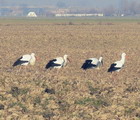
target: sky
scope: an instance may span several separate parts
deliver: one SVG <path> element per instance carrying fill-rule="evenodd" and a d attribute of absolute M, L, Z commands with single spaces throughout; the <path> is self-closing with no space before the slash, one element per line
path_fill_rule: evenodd
<path fill-rule="evenodd" d="M 81 7 L 86 8 L 84 7 L 89 8 L 87 7 L 92 8 L 99 8 L 111 6 L 118 8 L 120 6 L 121 6 L 122 1 L 126 1 L 124 0 L 0 0 L 0 5 L 17 5 L 24 4 L 32 6 L 40 6 L 44 5 L 42 6 L 46 5 L 44 6 L 52 5 L 54 6 L 61 2 L 62 4 L 62 2 L 68 7 Z M 140 3 L 140 0 L 127 0 L 130 1 L 136 1 Z"/>

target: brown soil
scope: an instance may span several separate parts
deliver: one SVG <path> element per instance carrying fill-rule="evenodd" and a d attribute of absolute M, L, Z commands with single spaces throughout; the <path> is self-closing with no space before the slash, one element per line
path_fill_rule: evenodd
<path fill-rule="evenodd" d="M 139 120 L 140 118 L 140 40 L 140 26 L 137 22 L 123 23 L 122 22 L 110 24 L 103 23 L 101 24 L 96 23 L 92 24 L 54 24 L 56 23 L 48 24 L 25 24 L 27 23 L 19 24 L 0 24 L 0 119 L 3 120 Z M 50 59 L 68 54 L 71 61 L 66 67 L 59 70 L 54 69 L 52 70 L 45 70 L 45 66 Z M 38 58 L 38 60 L 34 66 L 21 67 L 19 72 L 20 66 L 13 68 L 12 65 L 18 57 L 24 54 L 29 54 L 34 52 Z M 85 59 L 93 57 L 98 57 L 103 56 L 104 64 L 98 71 L 93 69 L 85 71 L 80 68 L 85 60 Z M 118 73 L 113 74 L 106 72 L 112 62 L 119 60 L 123 51 L 128 55 L 129 59 L 126 60 L 125 67 Z"/>

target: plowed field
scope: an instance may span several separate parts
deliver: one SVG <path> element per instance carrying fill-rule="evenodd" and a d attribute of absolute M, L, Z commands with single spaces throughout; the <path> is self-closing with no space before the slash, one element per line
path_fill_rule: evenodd
<path fill-rule="evenodd" d="M 139 120 L 140 118 L 140 25 L 137 21 L 125 22 L 106 21 L 86 22 L 76 22 L 71 21 L 61 22 L 47 22 L 47 20 L 42 22 L 37 20 L 32 23 L 31 19 L 28 21 L 18 21 L 13 22 L 7 21 L 0 21 L 0 119 L 3 120 Z M 69 55 L 71 62 L 67 64 L 67 66 L 59 70 L 54 69 L 50 70 L 45 70 L 45 66 L 50 59 L 64 55 L 65 54 Z M 21 67 L 19 66 L 13 68 L 12 65 L 21 55 L 33 53 L 32 52 L 36 54 L 37 60 L 34 66 Z M 98 58 L 103 55 L 104 65 L 99 70 L 91 69 L 85 71 L 81 69 L 83 62 L 88 58 L 94 57 Z M 126 60 L 124 68 L 118 73 L 112 74 L 107 72 L 108 69 L 111 63 L 121 59 L 122 52 L 126 53 L 128 57 Z"/>

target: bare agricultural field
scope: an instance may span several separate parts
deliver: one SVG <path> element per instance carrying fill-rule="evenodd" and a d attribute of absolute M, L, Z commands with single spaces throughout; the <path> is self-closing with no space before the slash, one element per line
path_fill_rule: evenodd
<path fill-rule="evenodd" d="M 0 22 L 0 120 L 140 120 L 140 42 L 140 23 L 138 21 L 102 21 L 98 20 L 94 21 L 87 21 L 81 20 L 80 22 L 72 20 L 56 21 L 51 22 L 50 20 L 36 20 L 32 19 L 26 20 L 13 20 L 2 19 Z M 56 69 L 50 70 L 45 70 L 45 66 L 50 59 L 65 55 L 63 54 L 68 54 L 71 61 L 66 67 L 58 71 Z M 14 68 L 12 66 L 16 59 L 25 54 L 31 53 L 34 52 L 38 58 L 36 62 L 35 66 L 22 67 L 19 72 L 20 67 L 18 66 Z M 96 57 L 98 58 L 103 55 L 104 63 L 100 70 L 87 70 L 85 71 L 80 68 L 86 58 Z M 113 78 L 111 73 L 106 72 L 111 63 L 120 60 L 120 56 L 123 51 L 128 55 L 129 59 L 126 60 L 125 67 Z"/>

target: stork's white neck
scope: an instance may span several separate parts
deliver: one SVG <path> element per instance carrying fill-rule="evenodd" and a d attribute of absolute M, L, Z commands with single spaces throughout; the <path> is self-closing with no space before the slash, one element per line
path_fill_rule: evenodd
<path fill-rule="evenodd" d="M 30 64 L 33 65 L 34 65 L 36 60 L 35 55 L 33 52 L 31 55 Z"/>
<path fill-rule="evenodd" d="M 103 58 L 104 57 L 100 57 L 99 60 L 101 62 Z"/>
<path fill-rule="evenodd" d="M 67 59 L 67 55 L 63 55 L 65 56 L 63 57 L 66 62 Z"/>
<path fill-rule="evenodd" d="M 124 65 L 125 61 L 125 58 L 126 54 L 122 54 L 120 62 L 121 61 Z"/>
<path fill-rule="evenodd" d="M 64 55 L 63 59 L 64 57 L 64 61 L 63 65 L 64 67 L 67 63 L 67 55 Z"/>

